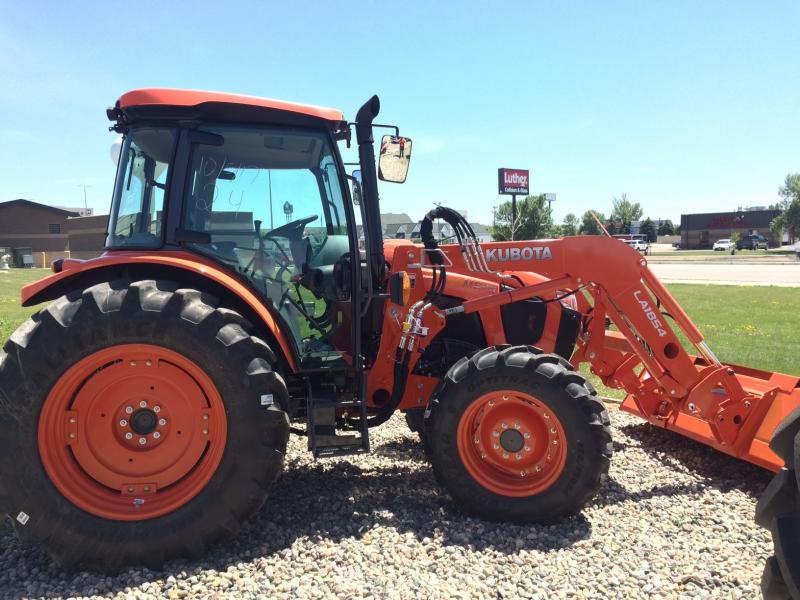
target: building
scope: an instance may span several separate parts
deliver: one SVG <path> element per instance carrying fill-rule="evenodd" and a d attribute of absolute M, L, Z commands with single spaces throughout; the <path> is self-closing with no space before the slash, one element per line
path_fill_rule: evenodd
<path fill-rule="evenodd" d="M 770 222 L 781 214 L 781 210 L 744 210 L 740 211 L 681 215 L 681 244 L 684 249 L 707 249 L 712 247 L 715 242 L 721 239 L 730 238 L 733 233 L 738 233 L 743 236 L 753 233 L 757 233 L 766 237 L 769 241 L 770 246 L 780 246 L 780 238 L 773 235 L 770 229 Z"/>
<path fill-rule="evenodd" d="M 0 247 L 30 247 L 34 253 L 39 252 L 47 252 L 62 253 L 66 250 L 68 241 L 67 226 L 68 217 L 77 217 L 77 213 L 23 199 L 18 199 L 0 203 Z"/>
<path fill-rule="evenodd" d="M 70 258 L 86 259 L 98 256 L 104 251 L 105 241 L 107 233 L 109 215 L 96 215 L 67 219 L 67 226 L 68 241 L 67 246 Z"/>

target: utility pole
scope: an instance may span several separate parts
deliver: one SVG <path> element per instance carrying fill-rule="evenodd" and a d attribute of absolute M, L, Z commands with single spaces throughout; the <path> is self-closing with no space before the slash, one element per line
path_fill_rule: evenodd
<path fill-rule="evenodd" d="M 84 202 L 84 209 L 85 207 L 87 214 L 88 212 L 87 194 L 86 192 L 87 188 L 91 187 L 91 185 L 80 184 L 79 183 L 77 187 L 83 188 Z"/>

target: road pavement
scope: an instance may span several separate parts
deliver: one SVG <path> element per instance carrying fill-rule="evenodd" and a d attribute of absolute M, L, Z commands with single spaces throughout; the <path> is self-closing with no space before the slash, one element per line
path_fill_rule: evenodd
<path fill-rule="evenodd" d="M 800 262 L 784 264 L 721 264 L 709 262 L 703 263 L 674 262 L 670 263 L 649 262 L 650 268 L 662 282 L 708 284 L 759 285 L 765 286 L 800 287 Z"/>

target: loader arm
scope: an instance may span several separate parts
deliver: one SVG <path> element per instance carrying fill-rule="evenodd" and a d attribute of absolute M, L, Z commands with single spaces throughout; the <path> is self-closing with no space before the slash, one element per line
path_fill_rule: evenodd
<path fill-rule="evenodd" d="M 583 326 L 572 362 L 589 362 L 592 371 L 608 386 L 628 391 L 622 409 L 737 457 L 776 471 L 784 462 L 767 447 L 776 425 L 800 403 L 800 378 L 721 363 L 708 346 L 701 332 L 647 265 L 646 259 L 633 249 L 610 237 L 587 236 L 545 240 L 480 244 L 483 260 L 475 255 L 475 250 L 456 245 L 441 245 L 452 272 L 480 272 L 479 264 L 490 267 L 485 276 L 509 282 L 502 293 L 469 300 L 446 313 L 467 313 L 534 297 L 575 292 L 584 315 Z M 522 286 L 508 275 L 516 272 L 534 272 L 548 279 L 535 285 Z M 616 327 L 617 331 L 606 329 L 606 316 Z"/>

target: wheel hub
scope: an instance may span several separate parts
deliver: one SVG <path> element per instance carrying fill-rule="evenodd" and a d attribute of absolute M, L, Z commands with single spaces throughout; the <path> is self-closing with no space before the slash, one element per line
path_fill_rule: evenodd
<path fill-rule="evenodd" d="M 158 418 L 155 412 L 150 409 L 140 409 L 133 414 L 130 421 L 131 430 L 140 435 L 147 435 L 155 431 L 158 423 Z"/>
<path fill-rule="evenodd" d="M 559 420 L 548 406 L 532 395 L 514 390 L 498 390 L 479 397 L 462 413 L 457 432 L 459 454 L 466 469 L 476 481 L 489 490 L 502 495 L 514 497 L 530 496 L 546 490 L 557 480 L 564 468 L 567 452 L 566 436 Z"/>
<path fill-rule="evenodd" d="M 166 514 L 183 505 L 203 489 L 214 473 L 222 458 L 227 434 L 224 404 L 213 382 L 198 365 L 181 354 L 163 347 L 144 344 L 111 346 L 88 356 L 74 364 L 55 384 L 48 395 L 39 420 L 39 449 L 48 475 L 60 492 L 80 508 L 100 517 L 116 520 L 142 520 Z"/>
<path fill-rule="evenodd" d="M 507 429 L 500 434 L 500 443 L 504 450 L 508 452 L 519 452 L 524 446 L 524 438 L 521 432 L 514 429 Z"/>

